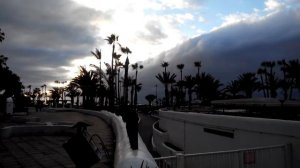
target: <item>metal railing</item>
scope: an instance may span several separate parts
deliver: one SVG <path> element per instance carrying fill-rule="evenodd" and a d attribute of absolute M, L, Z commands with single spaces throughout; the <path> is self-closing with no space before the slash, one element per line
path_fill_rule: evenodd
<path fill-rule="evenodd" d="M 175 156 L 171 156 L 158 158 L 154 158 L 157 164 L 160 168 L 249 168 L 264 168 L 268 167 L 277 168 L 291 168 L 291 144 L 287 145 L 283 145 L 271 146 L 255 148 L 236 150 L 216 152 L 203 153 L 187 154 L 179 154 Z"/>

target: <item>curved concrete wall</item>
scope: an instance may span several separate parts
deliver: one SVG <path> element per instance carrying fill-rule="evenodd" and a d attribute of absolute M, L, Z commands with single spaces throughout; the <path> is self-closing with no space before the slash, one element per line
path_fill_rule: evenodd
<path fill-rule="evenodd" d="M 155 168 L 157 167 L 156 163 L 151 155 L 147 149 L 140 136 L 138 141 L 139 149 L 137 150 L 133 150 L 130 148 L 129 139 L 127 135 L 126 126 L 121 117 L 107 111 L 95 111 L 89 110 L 76 109 L 72 110 L 75 111 L 95 116 L 102 118 L 105 121 L 110 125 L 111 125 L 115 134 L 116 138 L 116 145 L 114 157 L 114 167 L 117 168 L 141 168 L 142 163 L 144 168 L 145 167 L 150 168 Z"/>

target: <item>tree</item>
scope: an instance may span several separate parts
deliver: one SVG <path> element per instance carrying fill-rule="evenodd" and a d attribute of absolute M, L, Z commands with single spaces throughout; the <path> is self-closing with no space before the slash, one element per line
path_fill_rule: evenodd
<path fill-rule="evenodd" d="M 22 95 L 22 90 L 24 87 L 20 81 L 20 77 L 14 73 L 10 70 L 6 63 L 8 59 L 8 58 L 3 55 L 0 55 L 0 75 L 2 83 L 1 81 L 0 84 L 0 91 L 4 91 L 4 92 L 0 97 L 3 100 L 14 95 L 16 97 L 20 97 L 21 93 Z M 5 38 L 5 33 L 3 32 L 2 31 L 0 27 L 0 44 Z"/>
<path fill-rule="evenodd" d="M 112 108 L 114 105 L 114 96 L 115 92 L 114 87 L 114 64 L 113 66 L 114 61 L 115 49 L 115 44 L 117 43 L 119 36 L 115 35 L 116 34 L 112 34 L 105 39 L 108 43 L 108 44 L 112 45 L 112 53 L 111 68 L 110 81 L 109 83 L 110 87 L 110 91 L 109 106 Z"/>
<path fill-rule="evenodd" d="M 61 89 L 57 87 L 53 87 L 50 91 L 52 100 L 53 102 L 53 104 L 56 108 L 58 106 L 60 97 L 61 97 Z"/>
<path fill-rule="evenodd" d="M 169 63 L 164 61 L 161 65 L 164 69 L 165 74 L 167 71 L 166 69 L 169 65 Z"/>
<path fill-rule="evenodd" d="M 184 64 L 178 64 L 177 67 L 180 71 L 180 80 L 182 80 L 182 71 L 184 67 Z"/>
<path fill-rule="evenodd" d="M 197 74 L 199 77 L 201 65 L 201 61 L 197 61 L 195 62 L 194 63 L 194 64 L 197 69 Z"/>
<path fill-rule="evenodd" d="M 165 88 L 165 92 L 166 106 L 169 106 L 169 90 L 168 88 L 169 84 L 174 82 L 176 77 L 176 75 L 174 74 L 170 74 L 170 72 L 163 72 L 162 74 L 160 73 L 156 75 L 156 77 L 163 85 L 164 83 Z"/>
<path fill-rule="evenodd" d="M 188 91 L 188 101 L 189 109 L 191 108 L 192 94 L 192 88 L 194 87 L 195 83 L 195 78 L 194 78 L 190 75 L 186 76 L 185 77 L 184 85 Z"/>
<path fill-rule="evenodd" d="M 99 78 L 99 87 L 100 89 L 101 88 L 102 82 L 102 74 L 101 61 L 102 53 L 101 55 L 101 50 L 98 50 L 96 47 L 95 52 L 91 51 L 91 54 L 95 56 L 97 60 L 98 58 L 99 62 L 99 74 L 98 72 Z M 102 102 L 99 96 L 99 106 L 102 106 Z M 102 91 L 99 89 L 100 93 Z"/>
<path fill-rule="evenodd" d="M 300 64 L 298 59 L 294 59 L 296 60 L 291 60 L 288 62 L 287 69 L 286 68 L 287 75 L 290 79 L 290 83 L 291 87 L 290 90 L 289 99 L 292 99 L 293 89 L 293 88 L 297 88 L 299 89 L 300 68 Z"/>
<path fill-rule="evenodd" d="M 138 63 L 134 63 L 136 64 L 132 64 L 133 71 L 134 69 L 136 71 L 135 76 L 135 82 L 134 80 L 135 84 L 134 82 L 135 87 L 134 94 L 134 104 L 136 107 L 137 103 L 137 83 L 138 69 L 143 69 L 143 65 L 138 65 Z"/>
<path fill-rule="evenodd" d="M 232 98 L 236 98 L 238 94 L 241 90 L 239 81 L 237 80 L 232 80 L 234 81 L 230 81 L 225 88 L 225 92 L 230 94 Z"/>
<path fill-rule="evenodd" d="M 263 94 L 265 98 L 267 97 L 266 92 L 266 88 L 265 83 L 263 78 L 263 74 L 267 73 L 266 72 L 266 70 L 261 68 L 260 67 L 257 71 L 257 73 L 260 77 L 260 84 L 258 89 L 263 90 Z"/>
<path fill-rule="evenodd" d="M 255 77 L 255 73 L 244 73 L 240 75 L 239 74 L 238 80 L 240 87 L 241 91 L 243 91 L 244 92 L 246 97 L 251 98 L 252 98 L 252 96 L 253 92 L 257 90 L 259 85 L 258 81 L 257 83 L 257 78 Z"/>
<path fill-rule="evenodd" d="M 197 85 L 195 86 L 197 87 L 196 90 L 198 93 L 204 104 L 210 104 L 210 101 L 215 99 L 219 98 L 220 93 L 219 88 L 222 85 L 219 80 L 217 80 L 211 75 L 204 72 L 197 76 L 196 77 L 195 81 Z"/>
<path fill-rule="evenodd" d="M 74 103 L 74 99 L 75 97 L 80 95 L 79 87 L 76 83 L 72 82 L 70 82 L 66 88 L 67 93 L 66 96 L 70 97 L 71 101 L 71 107 L 73 107 Z"/>
<path fill-rule="evenodd" d="M 127 107 L 128 97 L 128 83 L 129 85 L 128 80 L 128 72 L 129 66 L 128 68 L 129 62 L 128 54 L 132 53 L 130 49 L 127 47 L 121 47 L 121 52 L 126 54 L 127 55 L 124 67 L 125 72 L 124 75 L 124 95 L 123 93 L 124 99 L 124 103 Z"/>
<path fill-rule="evenodd" d="M 97 87 L 97 76 L 95 72 L 93 71 L 87 71 L 87 69 L 81 66 L 80 69 L 80 74 L 72 80 L 72 82 L 79 86 L 80 89 L 82 90 L 83 104 L 86 107 L 91 107 L 94 103 L 94 97 L 96 96 L 96 92 L 95 91 Z"/>
<path fill-rule="evenodd" d="M 156 96 L 152 94 L 149 94 L 145 96 L 145 98 L 148 102 L 150 107 L 152 106 L 152 102 L 156 99 Z"/>

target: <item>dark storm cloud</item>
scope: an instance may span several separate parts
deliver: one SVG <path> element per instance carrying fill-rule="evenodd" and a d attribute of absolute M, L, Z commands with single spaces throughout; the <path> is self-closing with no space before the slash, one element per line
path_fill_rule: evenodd
<path fill-rule="evenodd" d="M 1 53 L 9 58 L 8 63 L 11 69 L 27 82 L 32 82 L 26 84 L 46 82 L 41 80 L 53 81 L 62 76 L 62 71 L 59 67 L 68 65 L 70 60 L 81 56 L 88 55 L 90 50 L 94 48 L 95 44 L 102 41 L 100 37 L 96 37 L 97 28 L 92 25 L 93 20 L 101 21 L 110 19 L 109 15 L 88 8 L 82 7 L 69 0 L 19 0 L 11 0 L 7 1 L 0 1 L 1 10 L 0 13 L 0 23 L 1 29 L 6 33 L 6 38 L 0 46 Z M 44 70 L 36 69 L 33 67 L 53 67 Z"/>
<path fill-rule="evenodd" d="M 255 72 L 259 67 L 261 62 L 266 60 L 275 61 L 283 59 L 288 60 L 298 58 L 300 57 L 300 14 L 299 10 L 290 10 L 277 13 L 256 22 L 241 22 L 236 24 L 221 28 L 212 32 L 194 38 L 189 40 L 167 52 L 162 53 L 158 58 L 145 61 L 144 64 L 147 65 L 141 75 L 140 80 L 143 81 L 143 87 L 148 89 L 142 90 L 141 96 L 143 97 L 150 93 L 154 94 L 154 85 L 159 84 L 160 88 L 159 93 L 163 96 L 163 87 L 155 77 L 155 75 L 163 70 L 160 66 L 163 61 L 168 61 L 170 65 L 167 69 L 179 75 L 179 71 L 176 67 L 177 64 L 186 64 L 183 71 L 185 75 L 190 74 L 195 75 L 197 70 L 194 66 L 194 61 L 201 61 L 203 68 L 200 70 L 210 73 L 225 84 L 229 81 L 235 79 L 240 74 L 244 72 Z"/>

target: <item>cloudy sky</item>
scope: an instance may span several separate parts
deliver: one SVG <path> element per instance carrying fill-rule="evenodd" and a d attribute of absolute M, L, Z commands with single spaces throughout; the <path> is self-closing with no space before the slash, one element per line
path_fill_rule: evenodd
<path fill-rule="evenodd" d="M 24 86 L 31 85 L 35 88 L 45 84 L 51 87 L 54 80 L 69 81 L 78 74 L 79 66 L 84 65 L 88 67 L 91 63 L 97 64 L 99 62 L 89 53 L 96 48 L 102 49 L 103 62 L 110 62 L 111 48 L 104 39 L 112 33 L 119 35 L 119 42 L 124 46 L 128 46 L 132 51 L 130 58 L 131 63 L 140 62 L 145 68 L 139 72 L 143 83 L 142 96 L 149 93 L 154 93 L 154 85 L 159 84 L 154 75 L 161 71 L 160 65 L 164 60 L 170 63 L 169 70 L 177 73 L 176 64 L 185 63 L 184 74 L 195 74 L 196 69 L 193 65 L 193 61 L 202 61 L 203 70 L 212 74 L 224 83 L 235 78 L 238 74 L 248 71 L 256 71 L 261 61 L 300 58 L 300 0 L 294 0 L 165 0 L 111 0 L 107 1 L 99 0 L 0 0 L 0 28 L 6 33 L 6 38 L 0 46 L 0 52 L 9 58 L 8 63 L 9 67 L 20 76 Z"/>

